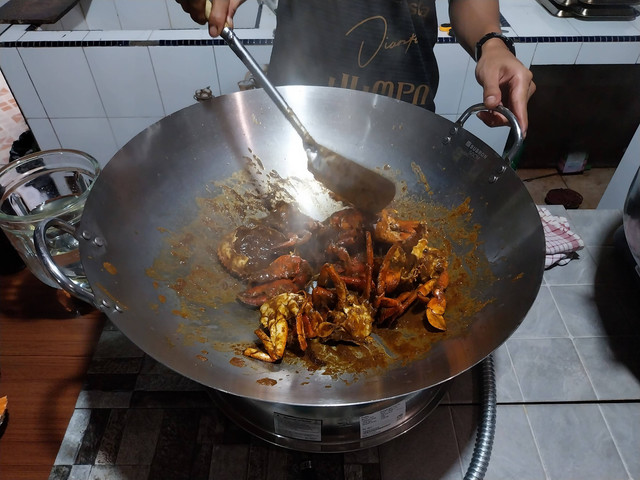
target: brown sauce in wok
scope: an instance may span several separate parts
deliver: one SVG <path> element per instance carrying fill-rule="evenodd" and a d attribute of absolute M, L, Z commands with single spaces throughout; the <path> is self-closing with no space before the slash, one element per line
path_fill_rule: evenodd
<path fill-rule="evenodd" d="M 372 341 L 362 346 L 343 343 L 324 344 L 317 341 L 310 342 L 306 352 L 287 350 L 281 362 L 298 365 L 306 371 L 338 377 L 344 374 L 358 374 L 373 373 L 397 363 L 403 364 L 428 355 L 433 344 L 447 337 L 463 334 L 467 327 L 466 319 L 483 308 L 491 300 L 473 298 L 467 294 L 477 283 L 494 281 L 487 260 L 478 248 L 479 226 L 471 223 L 471 212 L 469 198 L 454 208 L 447 208 L 412 197 L 406 193 L 395 200 L 393 206 L 403 218 L 428 221 L 433 245 L 448 252 L 450 281 L 447 291 L 447 330 L 443 332 L 430 328 L 424 317 L 424 309 L 410 310 L 401 317 L 393 328 L 374 327 Z M 256 185 L 256 175 L 243 171 L 222 182 L 217 183 L 210 197 L 197 198 L 197 215 L 182 231 L 170 232 L 162 226 L 158 227 L 166 239 L 167 248 L 158 256 L 147 274 L 160 289 L 164 288 L 175 295 L 179 307 L 172 310 L 177 319 L 176 335 L 184 345 L 196 341 L 235 355 L 230 362 L 234 366 L 246 368 L 259 360 L 238 358 L 246 347 L 255 345 L 221 341 L 214 329 L 208 330 L 210 312 L 216 312 L 216 323 L 222 328 L 236 328 L 234 320 L 218 314 L 225 306 L 235 303 L 237 294 L 245 287 L 242 283 L 228 274 L 220 264 L 216 255 L 217 241 L 226 233 L 250 219 L 265 214 L 265 187 Z M 266 175 L 261 171 L 261 180 L 267 179 L 269 200 L 277 199 L 295 203 L 282 184 L 288 182 L 272 172 Z M 258 326 L 259 313 L 247 309 L 247 328 L 250 333 Z M 418 167 L 414 166 L 414 171 L 428 194 L 430 189 Z M 257 169 L 254 159 L 247 159 L 248 163 Z"/>

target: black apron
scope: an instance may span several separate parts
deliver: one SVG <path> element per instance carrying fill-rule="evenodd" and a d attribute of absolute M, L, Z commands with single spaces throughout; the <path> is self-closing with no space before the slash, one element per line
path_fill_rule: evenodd
<path fill-rule="evenodd" d="M 273 50 L 269 67 L 269 78 L 277 85 L 310 85 L 339 87 L 372 92 L 405 101 L 435 111 L 434 99 L 438 84 L 439 76 L 433 49 L 437 39 L 437 21 L 434 0 L 279 0 Z"/>

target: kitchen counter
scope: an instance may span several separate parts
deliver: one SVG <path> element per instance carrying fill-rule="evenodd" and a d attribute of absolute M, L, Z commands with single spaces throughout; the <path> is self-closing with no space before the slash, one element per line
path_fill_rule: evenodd
<path fill-rule="evenodd" d="M 568 217 L 574 231 L 582 237 L 586 246 L 570 264 L 546 270 L 537 299 L 520 327 L 494 354 L 498 401 L 496 434 L 486 479 L 560 479 L 603 480 L 640 478 L 640 332 L 640 282 L 630 266 L 619 261 L 612 234 L 623 221 L 620 210 L 571 210 L 550 206 L 551 213 Z M 479 416 L 480 377 L 477 367 L 451 380 L 444 399 L 430 416 L 411 431 L 379 447 L 343 454 L 307 454 L 272 446 L 249 435 L 223 416 L 212 403 L 207 389 L 165 368 L 144 354 L 109 323 L 100 339 L 49 480 L 214 479 L 218 480 L 311 478 L 302 476 L 301 467 L 310 462 L 318 479 L 378 479 L 389 480 L 462 479 L 471 458 Z"/>

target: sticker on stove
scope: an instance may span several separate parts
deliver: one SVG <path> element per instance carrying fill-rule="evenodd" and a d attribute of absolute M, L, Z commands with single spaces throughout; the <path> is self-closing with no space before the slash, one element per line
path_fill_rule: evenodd
<path fill-rule="evenodd" d="M 281 435 L 292 438 L 311 441 L 322 441 L 322 420 L 308 419 L 285 415 L 274 412 L 274 425 L 275 433 Z"/>
<path fill-rule="evenodd" d="M 404 421 L 406 414 L 406 401 L 401 401 L 401 402 L 372 414 L 366 415 L 360 417 L 360 438 L 367 438 L 388 430 L 398 425 Z"/>

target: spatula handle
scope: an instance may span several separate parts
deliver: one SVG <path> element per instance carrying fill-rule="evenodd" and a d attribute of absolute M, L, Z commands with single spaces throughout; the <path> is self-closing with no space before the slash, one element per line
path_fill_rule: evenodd
<path fill-rule="evenodd" d="M 232 29 L 225 25 L 220 34 L 220 35 L 250 71 L 258 83 L 274 102 L 279 109 L 285 116 L 300 136 L 306 145 L 315 145 L 315 142 L 307 130 L 294 112 L 267 77 L 264 72 L 242 43 L 235 34 Z"/>

